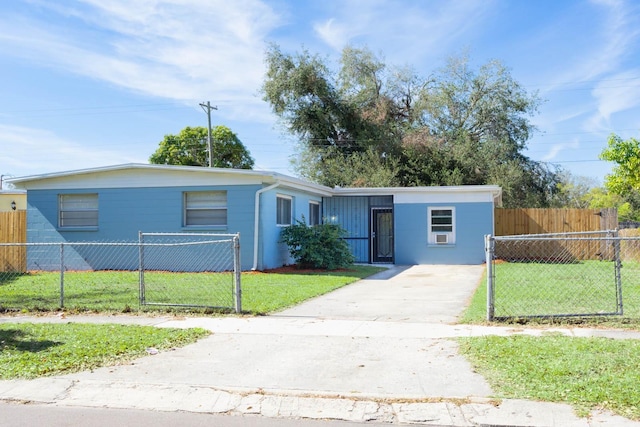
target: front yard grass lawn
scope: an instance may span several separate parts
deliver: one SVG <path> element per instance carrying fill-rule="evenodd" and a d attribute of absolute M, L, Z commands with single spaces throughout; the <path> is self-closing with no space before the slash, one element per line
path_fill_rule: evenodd
<path fill-rule="evenodd" d="M 63 324 L 39 323 L 2 323 L 0 327 L 0 380 L 19 379 L 28 379 L 50 375 L 64 374 L 106 366 L 110 366 L 123 363 L 147 354 L 147 349 L 154 348 L 161 351 L 189 344 L 209 334 L 206 330 L 198 328 L 186 329 L 158 328 L 147 326 L 128 325 L 67 323 Z"/>
<path fill-rule="evenodd" d="M 580 416 L 586 416 L 591 409 L 599 408 L 606 409 L 630 419 L 640 420 L 640 345 L 639 340 L 616 340 L 604 338 L 581 338 L 554 335 L 541 337 L 521 336 L 501 337 L 495 336 L 464 338 L 459 339 L 462 353 L 466 355 L 479 373 L 483 375 L 496 393 L 496 397 L 570 403 Z"/>
<path fill-rule="evenodd" d="M 565 264 L 526 262 L 497 262 L 494 266 L 495 270 L 495 317 L 512 316 L 511 321 L 533 323 L 580 324 L 586 326 L 600 325 L 612 327 L 640 328 L 640 262 L 624 262 L 621 270 L 622 298 L 624 311 L 622 316 L 586 316 L 575 318 L 557 316 L 565 314 L 591 314 L 603 312 L 611 313 L 616 311 L 616 295 L 615 272 L 613 262 L 599 261 L 583 261 Z M 468 307 L 460 319 L 460 323 L 486 323 L 487 313 L 487 288 L 486 271 Z M 526 320 L 526 316 L 533 315 L 548 316 L 548 318 Z"/>
<path fill-rule="evenodd" d="M 289 270 L 285 272 L 243 272 L 241 276 L 242 290 L 242 308 L 245 313 L 260 314 L 280 310 L 316 296 L 326 293 L 385 269 L 366 265 L 355 265 L 347 269 L 328 271 L 303 271 Z M 72 311 L 88 311 L 126 312 L 139 310 L 139 272 L 123 271 L 107 271 L 85 272 L 68 271 L 64 273 L 64 309 Z M 145 272 L 145 296 L 147 302 L 226 307 L 234 307 L 232 273 L 179 273 L 155 272 Z M 58 310 L 60 306 L 60 272 L 32 272 L 25 274 L 0 273 L 0 308 L 28 311 L 47 311 Z M 174 310 L 166 306 L 143 306 L 143 311 Z M 182 308 L 175 310 L 201 312 L 207 310 Z"/>

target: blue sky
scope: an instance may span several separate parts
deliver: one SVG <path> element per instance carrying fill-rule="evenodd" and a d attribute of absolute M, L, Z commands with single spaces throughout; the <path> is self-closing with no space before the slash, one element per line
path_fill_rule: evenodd
<path fill-rule="evenodd" d="M 284 52 L 296 52 L 303 47 L 326 58 L 335 67 L 345 44 L 371 49 L 392 66 L 410 65 L 424 77 L 443 65 L 448 57 L 467 52 L 476 65 L 496 58 L 510 68 L 513 76 L 529 91 L 537 91 L 545 101 L 532 119 L 540 131 L 530 140 L 526 154 L 534 159 L 561 165 L 576 175 L 593 177 L 601 181 L 612 165 L 597 159 L 612 131 L 625 138 L 640 137 L 640 2 L 633 0 L 540 0 L 530 1 L 508 0 L 161 0 L 14 0 L 0 3 L 0 174 L 20 176 L 133 162 L 146 162 L 166 134 L 176 134 L 185 126 L 206 126 L 206 115 L 198 103 L 209 101 L 219 109 L 212 112 L 212 125 L 226 125 L 236 132 L 256 160 L 256 168 L 294 175 L 289 159 L 294 151 L 294 140 L 284 133 L 259 92 L 264 77 L 264 51 L 267 43 L 276 42 Z"/>

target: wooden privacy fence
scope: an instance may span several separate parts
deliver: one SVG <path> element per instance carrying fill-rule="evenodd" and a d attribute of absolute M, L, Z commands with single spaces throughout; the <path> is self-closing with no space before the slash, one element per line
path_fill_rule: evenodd
<path fill-rule="evenodd" d="M 640 261 L 640 240 L 630 239 L 628 240 L 623 240 L 621 243 L 621 259 L 624 261 Z M 623 229 L 618 232 L 619 237 L 636 238 L 640 238 L 640 228 L 635 228 L 633 229 Z"/>
<path fill-rule="evenodd" d="M 495 236 L 556 233 L 579 232 L 613 230 L 618 227 L 617 210 L 613 208 L 599 209 L 544 209 L 526 208 L 516 209 L 496 208 L 495 213 Z"/>
<path fill-rule="evenodd" d="M 593 209 L 556 209 L 524 208 L 516 209 L 496 208 L 495 213 L 495 236 L 501 236 L 564 233 L 584 233 L 618 229 L 617 209 L 613 208 Z M 567 260 L 609 259 L 611 255 L 611 249 L 601 241 L 572 242 L 568 244 L 561 239 L 555 239 L 551 241 L 539 242 L 535 252 L 535 259 L 543 259 L 549 261 L 562 259 Z M 518 250 L 511 249 L 509 254 L 496 250 L 496 257 L 503 259 L 532 259 L 531 248 L 523 244 Z M 591 236 L 587 234 L 582 237 L 596 237 L 596 233 Z"/>
<path fill-rule="evenodd" d="M 27 234 L 26 231 L 26 210 L 19 210 L 21 211 L 0 212 L 0 243 L 26 243 Z M 26 246 L 0 246 L 0 272 L 26 272 Z"/>

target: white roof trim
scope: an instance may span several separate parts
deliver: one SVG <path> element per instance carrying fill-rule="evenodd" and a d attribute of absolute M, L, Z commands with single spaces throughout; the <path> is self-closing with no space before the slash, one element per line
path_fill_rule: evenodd
<path fill-rule="evenodd" d="M 471 185 L 467 186 L 434 186 L 412 187 L 396 187 L 356 188 L 342 188 L 338 187 L 334 188 L 334 195 L 388 195 L 404 193 L 465 193 L 488 192 L 492 193 L 496 195 L 501 193 L 501 187 L 493 185 Z"/>
<path fill-rule="evenodd" d="M 137 163 L 115 165 L 66 171 L 27 176 L 7 179 L 7 182 L 18 183 L 62 177 L 113 171 L 133 169 L 168 170 L 179 171 L 188 171 L 194 173 L 218 173 L 263 176 L 274 176 L 279 174 L 272 172 L 266 172 L 251 170 L 224 168 L 213 168 L 190 166 L 168 165 L 147 164 Z"/>
<path fill-rule="evenodd" d="M 448 194 L 491 193 L 496 204 L 500 205 L 502 191 L 499 186 L 491 185 L 451 186 L 401 187 L 355 188 L 343 188 L 339 187 L 333 188 L 313 183 L 297 178 L 274 172 L 244 169 L 214 168 L 191 166 L 163 165 L 135 163 L 124 164 L 35 175 L 7 179 L 7 182 L 20 186 L 35 182 L 59 178 L 123 170 L 134 170 L 138 169 L 151 170 L 167 170 L 197 174 L 233 175 L 237 176 L 254 177 L 266 184 L 278 183 L 283 187 L 312 192 L 326 197 L 347 195 L 355 196 L 414 194 Z"/>
<path fill-rule="evenodd" d="M 250 177 L 254 177 L 267 184 L 279 182 L 282 186 L 304 191 L 309 191 L 320 194 L 324 196 L 329 196 L 333 193 L 331 188 L 296 178 L 274 172 L 266 171 L 224 168 L 214 168 L 191 166 L 161 165 L 150 164 L 131 163 L 125 164 L 74 170 L 13 178 L 6 180 L 15 185 L 22 186 L 34 182 L 60 178 L 124 170 L 167 170 L 199 174 L 230 175 Z"/>

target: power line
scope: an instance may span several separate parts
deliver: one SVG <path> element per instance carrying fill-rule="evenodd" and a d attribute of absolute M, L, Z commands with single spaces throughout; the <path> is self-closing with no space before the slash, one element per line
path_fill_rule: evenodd
<path fill-rule="evenodd" d="M 555 135 L 562 135 L 585 134 L 591 134 L 596 135 L 599 133 L 592 131 L 582 131 L 564 132 L 552 133 L 548 133 L 541 131 L 541 133 L 539 136 L 544 137 L 542 136 Z M 602 130 L 601 133 L 607 132 L 611 133 L 615 133 L 629 131 L 639 131 L 640 129 L 636 128 L 631 128 L 629 129 L 606 130 Z"/>
<path fill-rule="evenodd" d="M 597 160 L 590 159 L 588 160 L 577 160 L 557 161 L 543 161 L 541 162 L 552 164 L 575 163 L 581 163 L 600 162 L 606 162 L 605 160 L 595 159 Z"/>
<path fill-rule="evenodd" d="M 167 105 L 174 105 L 172 106 L 163 108 L 159 106 L 157 107 L 149 106 L 149 108 L 137 108 L 133 109 L 125 106 L 121 107 L 114 107 L 115 109 L 111 110 L 98 107 L 93 108 L 93 111 L 86 111 L 86 109 L 77 108 L 51 109 L 26 110 L 6 112 L 0 112 L 0 116 L 19 116 L 39 117 L 82 116 L 91 116 L 113 114 L 125 114 L 153 111 L 161 111 L 181 109 L 185 108 L 184 106 L 180 106 L 173 104 L 164 104 Z"/>
<path fill-rule="evenodd" d="M 159 106 L 180 105 L 176 103 L 152 103 L 150 104 L 133 104 L 98 106 L 90 106 L 74 107 L 58 108 L 60 107 L 52 108 L 44 108 L 24 110 L 16 110 L 8 111 L 5 113 L 37 112 L 48 111 L 61 111 L 84 110 L 100 110 L 116 108 L 127 108 L 140 107 Z"/>
<path fill-rule="evenodd" d="M 544 84 L 534 84 L 522 85 L 522 87 L 529 87 L 538 88 L 563 86 L 567 86 L 583 84 L 590 83 L 615 82 L 622 81 L 632 81 L 636 80 L 640 81 L 640 76 L 633 76 L 635 77 L 615 78 L 594 79 L 586 80 L 581 80 L 569 82 L 552 83 Z M 621 86 L 624 87 L 628 87 L 637 86 L 636 84 L 631 86 Z M 582 88 L 577 90 L 583 90 Z"/>

